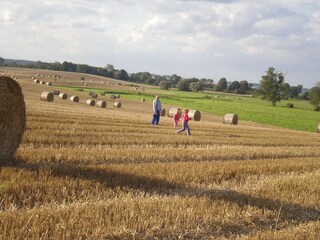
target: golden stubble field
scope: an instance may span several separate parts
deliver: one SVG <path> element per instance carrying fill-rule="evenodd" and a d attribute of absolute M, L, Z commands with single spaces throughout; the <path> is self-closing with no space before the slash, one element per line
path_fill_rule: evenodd
<path fill-rule="evenodd" d="M 74 103 L 56 98 L 53 103 L 41 102 L 39 98 L 42 91 L 56 89 L 52 86 L 34 84 L 30 77 L 38 73 L 48 76 L 56 73 L 51 71 L 1 68 L 7 75 L 16 75 L 24 92 L 27 109 L 27 126 L 22 144 L 18 150 L 13 164 L 4 165 L 0 171 L 0 239 L 320 239 L 320 134 L 300 132 L 240 121 L 238 126 L 223 125 L 220 117 L 203 114 L 201 122 L 190 122 L 192 136 L 176 135 L 170 118 L 162 117 L 160 126 L 150 126 L 151 104 L 121 99 L 123 107 L 119 109 L 112 107 L 112 100 L 107 96 L 98 98 L 106 100 L 108 105 L 106 109 L 84 105 L 88 95 L 80 92 L 67 92 L 80 95 L 80 103 Z M 66 80 L 60 79 L 62 85 L 66 81 L 80 85 L 80 73 L 61 73 L 69 76 Z"/>

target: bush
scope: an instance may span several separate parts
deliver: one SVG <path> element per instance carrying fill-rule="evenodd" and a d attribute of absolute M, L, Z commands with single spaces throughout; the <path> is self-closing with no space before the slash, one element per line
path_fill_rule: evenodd
<path fill-rule="evenodd" d="M 294 106 L 295 105 L 291 103 L 287 103 L 287 107 L 289 108 L 293 108 Z"/>

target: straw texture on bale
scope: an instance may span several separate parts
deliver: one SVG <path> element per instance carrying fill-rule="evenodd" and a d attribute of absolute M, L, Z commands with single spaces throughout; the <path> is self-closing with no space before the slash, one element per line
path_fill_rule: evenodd
<path fill-rule="evenodd" d="M 102 108 L 106 108 L 107 106 L 107 105 L 106 101 L 101 100 L 97 102 L 97 106 Z"/>
<path fill-rule="evenodd" d="M 60 93 L 59 95 L 59 99 L 60 98 L 64 100 L 67 100 L 68 99 L 68 95 L 65 93 Z"/>
<path fill-rule="evenodd" d="M 189 110 L 188 115 L 188 116 L 192 118 L 192 120 L 196 121 L 200 121 L 201 117 L 201 115 L 200 111 L 196 110 Z"/>
<path fill-rule="evenodd" d="M 166 111 L 165 111 L 164 107 L 161 111 L 160 115 L 163 116 L 165 116 Z"/>
<path fill-rule="evenodd" d="M 54 91 L 53 89 L 53 94 L 55 95 L 59 95 L 60 94 L 60 90 L 55 89 Z"/>
<path fill-rule="evenodd" d="M 320 133 L 320 124 L 319 122 L 317 129 L 317 133 Z"/>
<path fill-rule="evenodd" d="M 9 77 L 4 76 L 0 76 L 0 165 L 6 163 L 11 160 L 17 149 L 22 140 L 23 135 L 26 123 L 26 111 L 25 106 L 24 97 L 22 93 L 21 88 L 18 83 Z"/>
<path fill-rule="evenodd" d="M 45 82 L 43 81 L 38 82 L 41 84 L 45 84 Z"/>
<path fill-rule="evenodd" d="M 51 86 L 53 84 L 51 82 L 47 82 L 46 85 Z"/>
<path fill-rule="evenodd" d="M 238 123 L 238 115 L 236 114 L 228 113 L 224 115 L 223 122 L 224 124 L 228 124 L 237 125 Z"/>
<path fill-rule="evenodd" d="M 113 106 L 117 108 L 121 108 L 121 102 L 114 102 Z"/>
<path fill-rule="evenodd" d="M 35 78 L 34 83 L 35 83 L 39 84 L 40 82 L 40 80 L 36 79 Z"/>
<path fill-rule="evenodd" d="M 95 106 L 95 100 L 91 99 L 88 99 L 86 103 L 87 103 L 87 105 L 91 106 Z"/>
<path fill-rule="evenodd" d="M 79 102 L 79 100 L 80 100 L 78 96 L 71 96 L 70 99 L 72 102 Z"/>
<path fill-rule="evenodd" d="M 40 100 L 44 101 L 53 102 L 54 98 L 54 96 L 52 92 L 42 92 L 41 97 L 40 95 Z"/>

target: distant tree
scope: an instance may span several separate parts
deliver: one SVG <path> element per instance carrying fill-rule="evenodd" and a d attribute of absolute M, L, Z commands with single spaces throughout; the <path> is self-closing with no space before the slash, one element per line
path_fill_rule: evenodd
<path fill-rule="evenodd" d="M 237 93 L 240 88 L 240 85 L 239 81 L 234 81 L 228 86 L 227 91 L 231 93 Z"/>
<path fill-rule="evenodd" d="M 302 91 L 303 87 L 302 85 L 298 85 L 296 86 L 291 86 L 290 89 L 290 98 L 298 98 L 299 95 Z"/>
<path fill-rule="evenodd" d="M 274 71 L 276 70 L 272 67 L 270 67 L 266 73 L 266 75 L 263 75 L 261 80 L 260 81 L 260 87 L 258 91 L 261 98 L 262 99 L 269 101 L 271 101 L 273 106 L 276 106 L 276 102 L 281 101 L 281 100 L 284 96 L 284 92 L 285 88 L 284 83 L 284 77 L 283 73 L 279 73 Z"/>
<path fill-rule="evenodd" d="M 281 99 L 288 99 L 290 96 L 290 88 L 291 88 L 289 84 L 287 83 L 283 83 L 282 88 L 281 95 Z"/>
<path fill-rule="evenodd" d="M 0 58 L 0 65 L 4 65 L 5 61 L 5 59 L 1 57 Z"/>
<path fill-rule="evenodd" d="M 240 88 L 238 89 L 237 93 L 242 94 L 244 94 L 252 91 L 251 85 L 247 82 L 249 81 L 243 80 L 242 80 L 238 83 L 240 84 Z"/>
<path fill-rule="evenodd" d="M 113 65 L 111 64 L 107 64 L 105 68 L 106 70 L 111 71 L 111 72 L 115 70 Z"/>
<path fill-rule="evenodd" d="M 177 86 L 178 90 L 183 91 L 190 91 L 190 87 L 189 89 L 190 83 L 186 80 L 181 79 L 177 84 Z"/>
<path fill-rule="evenodd" d="M 317 85 L 309 90 L 309 99 L 310 105 L 311 103 L 314 107 L 314 110 L 317 111 L 319 111 L 320 109 L 320 83 L 317 83 Z"/>
<path fill-rule="evenodd" d="M 158 85 L 161 89 L 163 89 L 168 90 L 170 86 L 168 82 L 165 80 L 163 80 L 159 82 Z"/>
<path fill-rule="evenodd" d="M 191 84 L 190 82 L 189 89 L 194 92 L 202 91 L 204 87 L 204 85 L 200 82 L 192 82 Z"/>
<path fill-rule="evenodd" d="M 226 78 L 221 78 L 218 83 L 216 89 L 216 91 L 223 92 L 227 90 L 228 86 L 228 84 Z"/>
<path fill-rule="evenodd" d="M 129 78 L 129 77 L 126 71 L 122 69 L 120 70 L 115 70 L 114 72 L 114 76 L 112 76 L 116 79 L 123 80 L 127 81 Z"/>

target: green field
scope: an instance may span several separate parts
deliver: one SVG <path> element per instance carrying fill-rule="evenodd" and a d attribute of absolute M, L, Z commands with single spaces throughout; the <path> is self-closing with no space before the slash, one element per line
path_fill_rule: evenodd
<path fill-rule="evenodd" d="M 243 120 L 272 125 L 292 129 L 313 132 L 315 132 L 320 121 L 320 112 L 313 111 L 313 107 L 308 101 L 295 99 L 285 100 L 278 102 L 276 107 L 273 107 L 270 102 L 249 96 L 213 93 L 209 92 L 203 93 L 187 92 L 172 90 L 146 89 L 146 92 L 127 91 L 105 90 L 92 88 L 70 87 L 63 87 L 66 88 L 87 92 L 92 91 L 99 93 L 104 92 L 107 94 L 120 94 L 122 98 L 139 100 L 143 97 L 148 101 L 152 101 L 155 95 L 161 95 L 161 102 L 167 105 L 183 107 L 222 116 L 227 113 L 231 113 L 238 114 L 239 120 Z M 289 102 L 294 104 L 294 108 L 285 107 Z"/>

